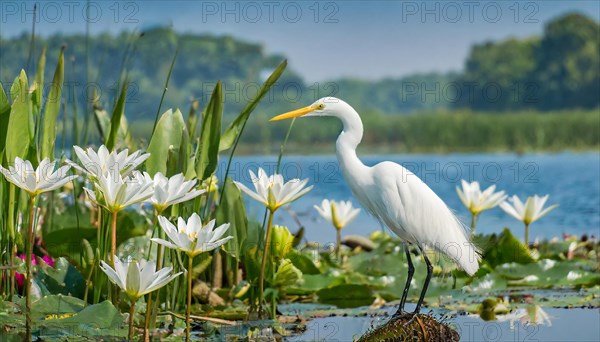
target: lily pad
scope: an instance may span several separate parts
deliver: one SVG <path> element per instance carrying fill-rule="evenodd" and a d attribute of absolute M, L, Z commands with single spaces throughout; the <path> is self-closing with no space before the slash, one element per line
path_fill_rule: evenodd
<path fill-rule="evenodd" d="M 319 302 L 325 304 L 330 304 L 335 305 L 341 308 L 351 308 L 369 305 L 373 302 L 375 298 L 372 291 L 369 287 L 363 285 L 347 284 L 340 285 L 329 288 L 325 288 L 318 291 L 317 294 Z"/>

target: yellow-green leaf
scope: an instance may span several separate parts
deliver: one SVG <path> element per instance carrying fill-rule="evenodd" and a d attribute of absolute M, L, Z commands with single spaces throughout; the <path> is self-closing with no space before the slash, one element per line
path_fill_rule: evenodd
<path fill-rule="evenodd" d="M 43 131 L 41 147 L 41 159 L 48 158 L 53 159 L 56 136 L 56 127 L 60 110 L 62 95 L 62 91 L 64 76 L 64 50 L 61 50 L 51 86 L 45 105 L 43 117 Z"/>
<path fill-rule="evenodd" d="M 200 146 L 200 153 L 197 157 L 196 169 L 197 177 L 202 180 L 211 176 L 216 169 L 218 161 L 219 145 L 221 134 L 221 127 L 223 108 L 223 98 L 221 81 L 218 81 L 212 94 L 203 116 L 204 118 L 202 126 Z"/>
<path fill-rule="evenodd" d="M 170 147 L 178 153 L 184 139 L 184 134 L 187 138 L 187 130 L 182 113 L 178 109 L 174 112 L 170 109 L 161 115 L 149 144 L 147 152 L 151 154 L 145 164 L 147 172 L 153 176 L 157 171 L 167 176 L 167 165 L 169 157 Z M 172 151 L 171 155 L 176 152 Z"/>
<path fill-rule="evenodd" d="M 287 60 L 284 60 L 273 72 L 263 84 L 256 95 L 246 106 L 235 120 L 227 127 L 222 136 L 220 142 L 219 151 L 228 150 L 234 143 L 236 138 L 241 132 L 250 115 L 262 99 L 279 78 L 287 66 Z"/>
<path fill-rule="evenodd" d="M 28 80 L 25 72 L 23 69 L 17 81 L 18 85 L 13 85 L 11 92 L 14 90 L 14 98 L 8 122 L 6 141 L 5 154 L 9 163 L 14 161 L 15 157 L 27 158 L 28 150 L 34 139 L 34 120 L 32 112 L 31 97 L 29 93 Z M 31 161 L 35 164 L 37 161 Z"/>
<path fill-rule="evenodd" d="M 114 150 L 117 140 L 119 129 L 121 122 L 121 117 L 123 116 L 125 103 L 126 98 L 128 89 L 128 84 L 127 79 L 124 83 L 117 102 L 113 110 L 111 118 L 110 126 L 108 134 L 106 141 L 106 146 L 110 152 L 111 151 Z"/>

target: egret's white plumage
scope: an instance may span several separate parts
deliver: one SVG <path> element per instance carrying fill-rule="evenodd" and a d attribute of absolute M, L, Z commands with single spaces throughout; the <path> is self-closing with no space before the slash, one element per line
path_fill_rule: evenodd
<path fill-rule="evenodd" d="M 345 179 L 355 196 L 370 213 L 405 241 L 423 248 L 433 248 L 445 254 L 451 258 L 471 276 L 478 270 L 478 254 L 465 227 L 456 217 L 443 201 L 417 176 L 399 164 L 387 161 L 382 162 L 371 167 L 363 164 L 356 154 L 356 149 L 363 137 L 363 125 L 359 115 L 349 104 L 337 98 L 327 97 L 317 101 L 310 106 L 278 116 L 271 120 L 278 120 L 300 116 L 331 116 L 340 119 L 343 124 L 343 129 L 336 142 L 337 157 Z"/>

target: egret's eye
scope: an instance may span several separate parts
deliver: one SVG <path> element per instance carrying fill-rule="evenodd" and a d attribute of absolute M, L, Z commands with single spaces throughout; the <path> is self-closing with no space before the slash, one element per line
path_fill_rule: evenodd
<path fill-rule="evenodd" d="M 319 104 L 317 107 L 318 110 L 321 110 L 325 108 L 325 105 L 323 104 Z"/>

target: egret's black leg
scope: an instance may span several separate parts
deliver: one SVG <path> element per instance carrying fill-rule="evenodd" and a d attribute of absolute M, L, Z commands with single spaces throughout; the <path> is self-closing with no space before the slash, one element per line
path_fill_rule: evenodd
<path fill-rule="evenodd" d="M 421 292 L 420 297 L 415 310 L 414 313 L 417 314 L 420 312 L 420 309 L 427 291 L 432 274 L 433 270 L 433 267 L 429 259 L 422 249 L 421 250 L 427 266 L 427 275 L 424 284 L 424 286 Z"/>
<path fill-rule="evenodd" d="M 399 308 L 393 316 L 397 316 L 404 312 L 404 308 L 412 280 L 414 272 L 414 266 L 411 258 L 410 251 L 408 243 L 404 243 L 404 247 L 408 266 L 408 271 L 407 280 L 403 292 Z"/>

